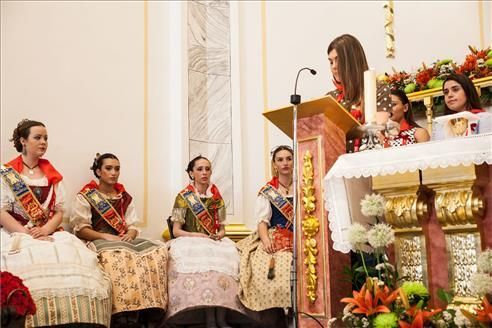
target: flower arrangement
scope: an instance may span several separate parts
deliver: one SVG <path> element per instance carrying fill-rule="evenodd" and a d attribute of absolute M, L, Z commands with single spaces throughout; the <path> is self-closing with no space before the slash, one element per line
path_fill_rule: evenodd
<path fill-rule="evenodd" d="M 461 310 L 465 318 L 461 320 L 466 323 L 467 320 L 473 327 L 492 327 L 492 304 L 491 306 L 492 298 L 492 250 L 488 249 L 480 254 L 477 260 L 477 272 L 473 275 L 471 280 L 472 290 L 482 298 L 482 303 L 476 311 L 476 315 L 466 310 Z"/>
<path fill-rule="evenodd" d="M 393 229 L 388 224 L 381 222 L 384 212 L 385 200 L 383 196 L 376 194 L 371 194 L 364 197 L 361 202 L 361 212 L 368 217 L 377 217 L 376 223 L 367 228 L 361 224 L 355 222 L 348 231 L 348 239 L 354 252 L 361 255 L 363 269 L 357 268 L 356 271 L 363 271 L 365 275 L 365 281 L 361 288 L 352 291 L 352 297 L 343 298 L 340 302 L 348 304 L 344 307 L 343 315 L 338 319 L 347 327 L 388 328 L 413 328 L 436 327 L 443 328 L 447 327 L 454 328 L 464 327 L 471 322 L 462 312 L 454 309 L 429 309 L 430 293 L 421 281 L 406 281 L 400 283 L 395 268 L 388 262 L 388 258 L 385 253 L 387 247 L 394 243 L 395 238 Z M 372 268 L 366 264 L 363 252 L 372 253 L 377 264 Z M 332 320 L 329 325 L 334 326 L 337 321 Z M 492 259 L 492 252 L 489 257 Z"/>
<path fill-rule="evenodd" d="M 2 271 L 0 274 L 0 291 L 2 324 L 8 324 L 8 321 L 16 318 L 24 317 L 29 314 L 32 315 L 36 313 L 36 306 L 29 291 L 20 278 L 6 271 Z"/>
<path fill-rule="evenodd" d="M 414 73 L 408 73 L 404 71 L 398 71 L 394 69 L 392 74 L 385 73 L 378 78 L 389 85 L 393 88 L 402 90 L 408 93 L 430 89 L 441 88 L 447 74 L 454 72 L 466 75 L 471 79 L 483 78 L 492 75 L 492 50 L 489 48 L 479 50 L 469 45 L 470 53 L 466 57 L 463 63 L 459 65 L 451 59 L 437 60 L 429 67 L 425 63 Z"/>

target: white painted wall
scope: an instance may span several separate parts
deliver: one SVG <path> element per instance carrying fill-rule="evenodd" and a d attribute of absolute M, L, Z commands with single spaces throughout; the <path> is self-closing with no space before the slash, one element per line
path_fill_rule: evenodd
<path fill-rule="evenodd" d="M 17 122 L 26 117 L 41 120 L 47 124 L 50 140 L 47 156 L 64 175 L 69 195 L 73 197 L 78 189 L 92 177 L 89 167 L 95 152 L 112 151 L 120 157 L 122 164 L 121 180 L 134 197 L 140 214 L 148 213 L 144 235 L 157 238 L 165 227 L 164 219 L 169 213 L 176 194 L 186 181 L 184 169 L 188 159 L 185 138 L 187 134 L 185 29 L 186 25 L 186 2 L 148 1 L 148 46 L 147 109 L 148 189 L 144 191 L 144 2 L 131 2 L 55 2 L 1 1 L 1 161 L 6 162 L 17 154 L 8 140 Z M 274 108 L 288 103 L 297 70 L 309 65 L 319 72 L 314 77 L 307 73 L 301 76 L 298 89 L 304 100 L 321 95 L 332 88 L 326 53 L 327 43 L 342 33 L 353 33 L 364 46 L 370 65 L 380 73 L 393 67 L 410 70 L 439 58 L 451 57 L 461 62 L 468 51 L 467 44 L 480 46 L 480 26 L 478 16 L 478 1 L 395 2 L 396 59 L 385 59 L 383 1 L 364 2 L 300 1 L 269 2 L 239 1 L 238 5 L 239 83 L 241 128 L 243 219 L 235 222 L 249 222 L 252 218 L 256 193 L 265 180 L 265 159 L 273 146 L 290 141 L 270 124 L 266 140 L 263 131 L 263 92 L 267 89 L 267 108 Z M 262 5 L 266 10 L 266 85 L 262 79 Z M 491 8 L 489 3 L 483 2 L 485 43 L 490 44 L 491 30 Z"/>

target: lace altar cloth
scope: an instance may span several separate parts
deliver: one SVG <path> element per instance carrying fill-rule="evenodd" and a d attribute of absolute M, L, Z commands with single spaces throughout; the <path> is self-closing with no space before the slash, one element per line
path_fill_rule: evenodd
<path fill-rule="evenodd" d="M 341 155 L 323 179 L 325 207 L 328 212 L 329 225 L 332 232 L 333 248 L 347 254 L 351 250 L 347 238 L 348 229 L 352 222 L 352 218 L 360 200 L 366 193 L 370 192 L 370 177 L 389 175 L 433 168 L 463 165 L 476 165 L 485 164 L 492 165 L 492 133 L 476 135 L 410 145 L 403 147 L 388 148 Z"/>

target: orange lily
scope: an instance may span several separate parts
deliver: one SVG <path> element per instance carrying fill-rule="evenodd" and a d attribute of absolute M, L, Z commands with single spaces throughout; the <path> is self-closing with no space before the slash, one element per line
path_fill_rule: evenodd
<path fill-rule="evenodd" d="M 354 313 L 363 314 L 366 316 L 369 316 L 376 313 L 389 313 L 390 311 L 388 307 L 384 305 L 378 305 L 379 298 L 377 296 L 373 298 L 373 296 L 370 291 L 366 288 L 365 283 L 360 292 L 353 291 L 354 298 L 344 298 L 340 301 L 345 303 L 354 304 L 355 308 L 350 312 Z"/>
<path fill-rule="evenodd" d="M 482 323 L 492 323 L 492 307 L 488 300 L 486 296 L 484 296 L 482 302 L 483 310 L 477 310 L 477 320 Z"/>
<path fill-rule="evenodd" d="M 476 323 L 477 321 L 481 323 L 488 324 L 492 323 L 492 307 L 488 300 L 486 296 L 483 297 L 482 304 L 481 304 L 483 308 L 482 310 L 478 309 L 476 311 L 476 315 L 475 315 L 468 311 L 461 308 L 461 312 L 471 321 Z"/>
<path fill-rule="evenodd" d="M 392 293 L 391 290 L 386 286 L 385 286 L 381 289 L 376 284 L 375 291 L 375 297 L 380 300 L 383 305 L 388 306 L 394 302 L 398 296 L 400 291 L 400 289 L 399 288 L 395 290 Z"/>
<path fill-rule="evenodd" d="M 400 320 L 399 322 L 400 328 L 422 328 L 424 327 L 424 323 L 431 317 L 436 314 L 442 311 L 441 309 L 431 310 L 432 311 L 427 311 L 420 309 L 417 305 L 407 310 L 406 313 L 412 316 L 413 320 L 411 324 L 408 323 Z"/>

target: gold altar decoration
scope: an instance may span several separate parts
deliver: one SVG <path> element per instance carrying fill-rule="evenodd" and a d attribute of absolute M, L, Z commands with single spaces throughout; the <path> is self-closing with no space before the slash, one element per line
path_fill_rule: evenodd
<path fill-rule="evenodd" d="M 427 220 L 429 216 L 427 204 L 428 202 L 428 194 L 426 190 L 420 187 L 419 172 L 407 172 L 393 175 L 381 176 L 376 176 L 372 178 L 372 186 L 373 190 L 383 195 L 386 201 L 384 215 L 385 221 L 392 226 L 395 231 L 395 252 L 399 276 L 404 276 L 413 281 L 420 281 L 427 284 L 427 263 L 424 239 L 420 222 Z"/>
<path fill-rule="evenodd" d="M 305 275 L 306 273 L 307 290 L 306 295 L 310 302 L 313 303 L 317 300 L 317 285 L 318 279 L 316 266 L 318 253 L 317 244 L 315 237 L 319 230 L 320 223 L 316 217 L 312 215 L 316 208 L 316 203 L 315 190 L 313 182 L 314 178 L 314 172 L 312 160 L 312 154 L 307 150 L 303 158 L 303 176 L 302 199 L 304 210 L 306 214 L 302 222 L 302 229 L 306 238 L 304 244 L 304 250 L 305 258 L 304 263 L 306 266 Z"/>
<path fill-rule="evenodd" d="M 394 4 L 392 0 L 388 0 L 384 5 L 385 13 L 385 22 L 384 26 L 385 30 L 386 54 L 386 58 L 395 58 L 395 41 L 393 25 L 394 23 Z"/>
<path fill-rule="evenodd" d="M 481 302 L 471 291 L 471 275 L 477 271 L 477 257 L 480 250 L 480 237 L 477 226 L 477 221 L 483 219 L 485 212 L 485 202 L 482 192 L 482 188 L 488 181 L 488 171 L 486 165 L 470 165 L 466 166 L 462 165 L 454 167 L 427 169 L 422 172 L 422 183 L 425 184 L 435 192 L 435 206 L 436 216 L 445 233 L 448 261 L 449 278 L 452 283 L 454 296 L 453 302 L 471 304 Z"/>

